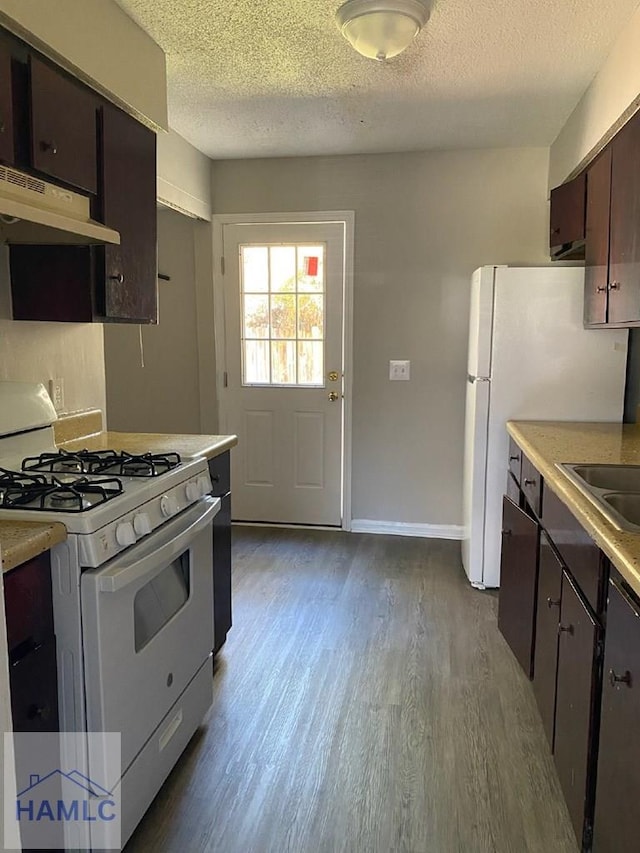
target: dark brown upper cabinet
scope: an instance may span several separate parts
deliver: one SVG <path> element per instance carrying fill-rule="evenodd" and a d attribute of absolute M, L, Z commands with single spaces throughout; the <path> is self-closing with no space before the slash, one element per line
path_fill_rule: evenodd
<path fill-rule="evenodd" d="M 9 50 L 4 44 L 0 44 L 0 161 L 9 165 L 14 165 L 13 111 L 11 55 Z"/>
<path fill-rule="evenodd" d="M 638 849 L 636 808 L 640 797 L 640 609 L 623 588 L 611 580 L 609 586 L 607 629 L 605 644 L 604 675 L 594 830 L 594 850 L 630 853 Z"/>
<path fill-rule="evenodd" d="M 586 173 L 582 173 L 574 179 L 552 190 L 551 195 L 550 240 L 550 248 L 552 257 L 556 259 L 567 258 L 584 258 L 586 198 Z"/>
<path fill-rule="evenodd" d="M 636 114 L 622 129 L 612 143 L 611 202 L 609 278 L 609 293 L 608 324 L 640 323 L 640 276 L 638 272 L 640 265 L 640 114 Z"/>
<path fill-rule="evenodd" d="M 640 325 L 640 277 L 638 270 L 640 263 L 640 112 L 626 124 L 587 171 L 587 217 L 586 240 L 585 325 L 607 325 L 623 327 Z"/>
<path fill-rule="evenodd" d="M 610 229 L 612 148 L 608 147 L 590 167 L 587 172 L 586 251 L 584 318 L 585 325 L 597 325 L 606 323 L 608 313 Z"/>
<path fill-rule="evenodd" d="M 29 59 L 29 86 L 31 129 L 31 167 L 45 175 L 92 194 L 96 194 L 98 189 L 97 158 L 96 98 L 89 89 L 81 86 L 53 67 L 32 55 Z"/>
<path fill-rule="evenodd" d="M 96 274 L 98 299 L 97 303 L 98 311 L 106 320 L 157 323 L 157 227 L 156 196 L 156 139 L 154 133 L 115 107 L 103 106 L 100 117 L 101 163 L 100 190 L 102 221 L 121 234 L 121 245 L 94 249 L 98 261 Z"/>

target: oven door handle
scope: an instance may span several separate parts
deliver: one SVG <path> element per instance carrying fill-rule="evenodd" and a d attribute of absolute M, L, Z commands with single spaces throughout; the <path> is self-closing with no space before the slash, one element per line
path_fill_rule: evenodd
<path fill-rule="evenodd" d="M 114 593 L 144 579 L 151 578 L 162 571 L 165 566 L 186 549 L 197 533 L 210 524 L 220 508 L 220 498 L 206 497 L 197 506 L 200 512 L 187 527 L 182 527 L 178 533 L 149 553 L 145 553 L 139 558 L 135 560 L 135 546 L 131 550 L 132 559 L 123 564 L 121 563 L 99 574 L 98 585 L 100 592 Z M 187 518 L 182 521 L 188 521 L 189 511 L 186 511 Z M 206 508 L 202 510 L 203 503 Z"/>

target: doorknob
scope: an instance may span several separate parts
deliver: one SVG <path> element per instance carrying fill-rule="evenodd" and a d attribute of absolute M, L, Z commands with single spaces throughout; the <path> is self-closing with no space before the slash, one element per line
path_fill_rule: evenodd
<path fill-rule="evenodd" d="M 336 392 L 331 391 L 333 392 L 329 392 L 328 396 L 328 400 L 331 402 L 336 402 L 334 401 L 338 400 L 340 395 Z"/>
<path fill-rule="evenodd" d="M 339 377 L 339 373 L 336 371 L 333 371 L 329 372 L 328 377 L 329 381 L 335 382 L 338 381 Z"/>

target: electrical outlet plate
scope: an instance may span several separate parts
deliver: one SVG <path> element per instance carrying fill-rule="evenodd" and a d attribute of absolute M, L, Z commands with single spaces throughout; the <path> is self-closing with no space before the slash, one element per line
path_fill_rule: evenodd
<path fill-rule="evenodd" d="M 410 380 L 410 360 L 391 360 L 390 363 L 389 378 L 393 381 L 406 381 Z"/>

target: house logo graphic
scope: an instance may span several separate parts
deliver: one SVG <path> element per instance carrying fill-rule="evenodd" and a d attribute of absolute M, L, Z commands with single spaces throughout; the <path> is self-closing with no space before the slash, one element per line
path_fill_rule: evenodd
<path fill-rule="evenodd" d="M 96 732 L 84 733 L 57 732 L 47 733 L 4 733 L 4 849 L 74 850 L 121 850 L 121 737 L 119 733 Z"/>
<path fill-rule="evenodd" d="M 116 804 L 112 794 L 77 770 L 65 773 L 58 768 L 42 777 L 36 774 L 30 774 L 30 785 L 16 795 L 16 818 L 19 822 L 30 821 L 90 821 L 112 821 L 116 819 Z"/>

